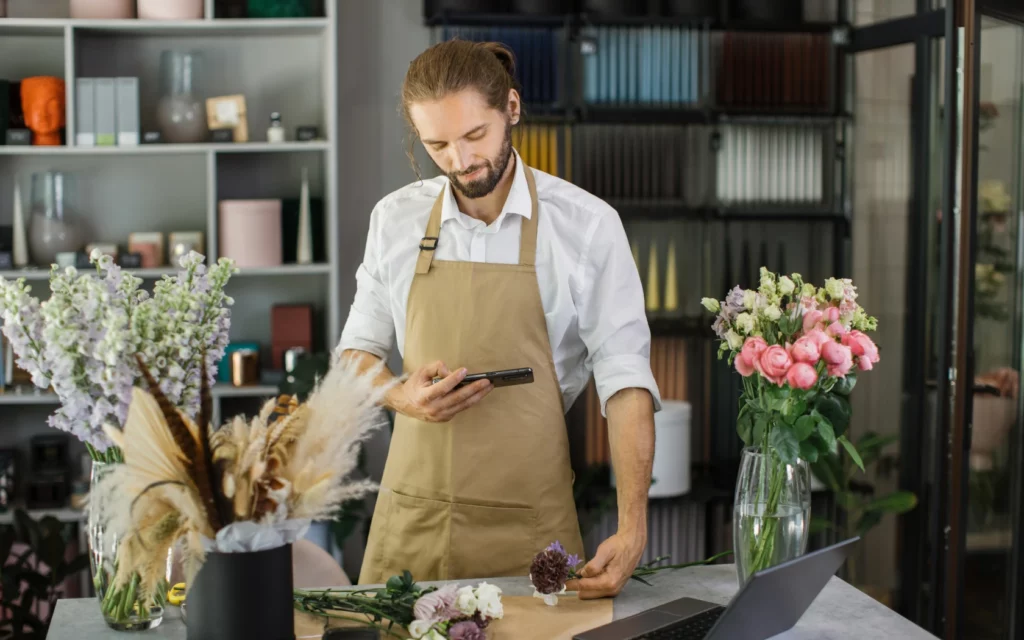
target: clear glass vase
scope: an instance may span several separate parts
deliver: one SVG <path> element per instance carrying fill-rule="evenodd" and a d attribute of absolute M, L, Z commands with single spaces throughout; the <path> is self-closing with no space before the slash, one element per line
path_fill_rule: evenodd
<path fill-rule="evenodd" d="M 46 171 L 32 174 L 32 197 L 29 230 L 29 247 L 32 260 L 35 265 L 47 268 L 54 263 L 59 253 L 81 250 L 84 243 L 80 227 L 71 203 L 70 190 L 70 179 L 67 174 L 56 171 Z"/>
<path fill-rule="evenodd" d="M 155 628 L 162 622 L 166 597 L 166 584 L 162 584 L 156 594 L 143 594 L 139 588 L 139 575 L 135 574 L 129 584 L 115 589 L 112 582 L 118 566 L 118 537 L 108 529 L 102 508 L 94 508 L 91 504 L 88 516 L 88 537 L 90 553 L 90 562 L 95 591 L 104 619 L 109 627 L 121 631 L 140 631 Z M 90 481 L 92 487 L 119 463 L 109 463 L 93 460 Z"/>
<path fill-rule="evenodd" d="M 161 92 L 157 107 L 156 117 L 159 128 L 165 142 L 172 143 L 197 143 L 207 141 L 208 132 L 204 90 L 200 80 L 203 57 L 199 52 L 166 50 L 161 53 Z"/>
<path fill-rule="evenodd" d="M 800 459 L 795 466 L 784 463 L 770 450 L 766 457 L 756 446 L 743 449 L 734 503 L 733 534 L 736 566 L 739 584 L 743 585 L 753 573 L 797 557 L 806 552 L 809 530 L 811 501 L 809 464 Z"/>

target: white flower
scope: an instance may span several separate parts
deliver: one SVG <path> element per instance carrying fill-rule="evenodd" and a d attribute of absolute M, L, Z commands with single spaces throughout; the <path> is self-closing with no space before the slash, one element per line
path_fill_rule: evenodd
<path fill-rule="evenodd" d="M 720 312 L 720 303 L 713 298 L 705 297 L 701 299 L 701 303 L 709 312 L 716 313 Z"/>
<path fill-rule="evenodd" d="M 743 347 L 744 341 L 743 337 L 734 331 L 730 329 L 727 334 L 726 338 L 729 348 L 733 350 L 739 350 Z"/>
<path fill-rule="evenodd" d="M 415 620 L 409 625 L 408 630 L 411 636 L 415 639 L 423 638 L 428 632 L 432 631 L 432 628 L 435 623 L 433 621 L 425 620 Z"/>
<path fill-rule="evenodd" d="M 499 619 L 503 617 L 503 608 L 500 596 L 502 592 L 499 587 L 483 582 L 476 588 L 475 593 L 477 600 L 478 609 L 482 615 L 494 619 Z"/>
<path fill-rule="evenodd" d="M 445 636 L 442 633 L 435 629 L 431 629 L 428 634 L 424 636 L 424 640 L 446 640 Z"/>
<path fill-rule="evenodd" d="M 844 284 L 840 279 L 830 278 L 825 281 L 825 289 L 828 295 L 834 300 L 841 300 L 844 296 Z"/>
<path fill-rule="evenodd" d="M 779 289 L 782 295 L 790 295 L 794 292 L 795 288 L 795 283 L 787 276 L 782 276 L 779 281 Z"/>
<path fill-rule="evenodd" d="M 803 285 L 801 293 L 802 297 L 812 298 L 816 296 L 817 292 L 816 288 L 811 283 L 807 283 Z"/>
<path fill-rule="evenodd" d="M 738 315 L 735 322 L 736 327 L 745 334 L 751 334 L 754 330 L 754 317 L 749 313 L 744 312 Z M 732 346 L 731 342 L 729 346 Z"/>
<path fill-rule="evenodd" d="M 476 594 L 471 586 L 467 586 L 462 588 L 457 592 L 456 607 L 460 612 L 468 616 L 472 616 L 476 612 L 478 604 Z"/>
<path fill-rule="evenodd" d="M 752 290 L 746 290 L 743 295 L 743 304 L 746 309 L 750 310 L 754 310 L 756 304 L 757 298 L 757 291 L 750 289 Z"/>
<path fill-rule="evenodd" d="M 773 322 L 779 320 L 781 316 L 781 311 L 777 305 L 771 305 L 764 310 L 764 313 L 767 318 Z"/>

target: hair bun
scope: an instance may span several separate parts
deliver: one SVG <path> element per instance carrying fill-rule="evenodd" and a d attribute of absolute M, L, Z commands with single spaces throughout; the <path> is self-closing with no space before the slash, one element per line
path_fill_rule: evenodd
<path fill-rule="evenodd" d="M 516 75 L 515 70 L 515 57 L 513 51 L 503 44 L 498 42 L 484 42 L 480 45 L 486 50 L 496 57 L 510 77 L 514 80 Z"/>

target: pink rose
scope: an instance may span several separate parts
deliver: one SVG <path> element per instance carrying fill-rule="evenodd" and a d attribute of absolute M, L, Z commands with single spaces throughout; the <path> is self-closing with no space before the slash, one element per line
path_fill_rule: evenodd
<path fill-rule="evenodd" d="M 826 328 L 825 333 L 830 337 L 840 337 L 846 334 L 848 330 L 840 322 L 837 321 L 833 322 Z"/>
<path fill-rule="evenodd" d="M 740 353 L 736 357 L 734 361 L 734 366 L 741 376 L 748 377 L 754 373 L 755 369 L 752 363 Z"/>
<path fill-rule="evenodd" d="M 817 373 L 814 367 L 809 364 L 802 362 L 797 362 L 791 367 L 787 373 L 787 380 L 790 386 L 794 388 L 806 390 L 811 388 L 817 383 Z"/>
<path fill-rule="evenodd" d="M 813 329 L 806 333 L 804 337 L 815 343 L 818 347 L 820 349 L 823 344 L 833 341 L 825 332 L 819 329 Z"/>
<path fill-rule="evenodd" d="M 755 364 L 758 371 L 767 379 L 780 386 L 785 382 L 787 372 L 792 365 L 792 360 L 786 349 L 778 345 L 773 345 L 764 350 Z"/>
<path fill-rule="evenodd" d="M 821 357 L 826 362 L 828 375 L 836 377 L 844 377 L 853 368 L 853 355 L 849 347 L 833 341 L 830 341 L 821 346 Z"/>
<path fill-rule="evenodd" d="M 805 332 L 809 332 L 814 329 L 817 328 L 824 315 L 822 311 L 816 310 L 812 310 L 805 313 L 803 319 L 803 329 Z"/>
<path fill-rule="evenodd" d="M 874 342 L 864 333 L 857 330 L 853 330 L 842 336 L 842 343 L 849 347 L 854 356 L 867 358 L 872 364 L 879 362 L 879 354 L 878 349 Z"/>
<path fill-rule="evenodd" d="M 829 307 L 826 311 L 826 319 L 829 324 L 834 323 L 838 321 L 840 316 L 840 312 L 839 308 L 835 307 Z"/>
<path fill-rule="evenodd" d="M 760 337 L 749 337 L 746 340 L 740 352 L 735 359 L 734 364 L 738 372 L 745 377 L 752 375 L 756 368 L 756 364 L 759 357 L 768 347 L 764 339 Z"/>
<path fill-rule="evenodd" d="M 873 366 L 872 361 L 868 357 L 864 356 L 857 357 L 857 364 L 859 369 L 864 371 L 868 371 L 872 370 Z"/>
<path fill-rule="evenodd" d="M 791 358 L 796 362 L 806 363 L 812 365 L 816 364 L 820 358 L 820 349 L 818 343 L 810 335 L 805 335 L 797 340 L 790 349 Z"/>

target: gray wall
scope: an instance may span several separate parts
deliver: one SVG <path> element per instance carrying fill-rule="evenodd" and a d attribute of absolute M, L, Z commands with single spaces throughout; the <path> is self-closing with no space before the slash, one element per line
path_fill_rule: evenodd
<path fill-rule="evenodd" d="M 398 103 L 402 81 L 410 61 L 430 44 L 430 30 L 422 24 L 422 4 L 415 0 L 343 0 L 339 3 L 338 36 L 339 211 L 340 290 L 341 318 L 346 317 L 355 292 L 355 272 L 362 259 L 371 210 L 379 199 L 416 179 L 404 151 L 405 129 Z M 372 475 L 378 480 L 387 454 L 388 432 L 385 428 L 367 446 L 367 462 Z M 344 549 L 343 564 L 351 576 L 356 577 L 363 552 L 355 534 Z M 400 370 L 400 361 L 394 354 L 390 363 L 394 372 Z M 427 167 L 421 158 L 420 166 Z"/>

